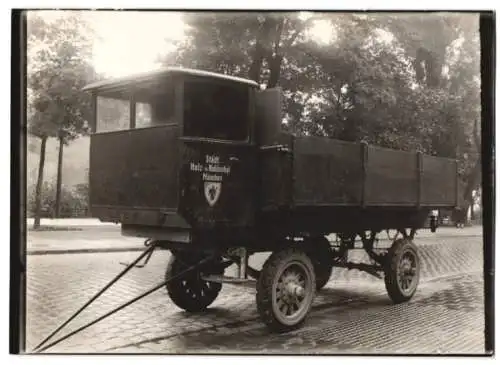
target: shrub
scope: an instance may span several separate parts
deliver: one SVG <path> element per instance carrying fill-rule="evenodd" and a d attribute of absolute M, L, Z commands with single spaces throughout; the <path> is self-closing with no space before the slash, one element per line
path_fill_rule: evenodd
<path fill-rule="evenodd" d="M 60 215 L 61 218 L 71 218 L 84 217 L 88 216 L 88 188 L 87 184 L 80 184 L 73 187 L 61 186 Z M 55 217 L 56 189 L 56 184 L 53 180 L 49 182 L 44 182 L 41 195 L 41 218 L 50 218 Z M 33 187 L 28 191 L 27 202 L 27 213 L 29 217 L 34 217 L 36 209 L 35 198 L 35 188 Z"/>

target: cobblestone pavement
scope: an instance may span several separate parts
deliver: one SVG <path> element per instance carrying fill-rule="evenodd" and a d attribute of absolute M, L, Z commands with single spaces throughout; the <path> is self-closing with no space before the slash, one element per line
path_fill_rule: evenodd
<path fill-rule="evenodd" d="M 284 334 L 270 334 L 264 326 L 257 322 L 248 321 L 235 328 L 213 328 L 163 339 L 144 341 L 113 350 L 117 352 L 180 353 L 221 353 L 294 354 L 385 353 L 420 354 L 439 353 L 478 354 L 484 352 L 483 328 L 484 324 L 480 274 L 468 274 L 424 283 L 413 301 L 400 305 L 392 305 L 384 293 L 369 285 L 362 285 L 353 289 L 342 284 L 334 290 L 329 287 L 322 296 L 337 299 L 327 305 L 318 305 L 308 319 L 307 325 L 296 331 Z"/>
<path fill-rule="evenodd" d="M 172 304 L 163 288 L 112 316 L 48 350 L 61 353 L 122 352 L 132 353 L 139 352 L 193 353 L 198 352 L 275 352 L 312 353 L 401 352 L 434 353 L 439 352 L 470 353 L 482 353 L 484 346 L 484 318 L 482 273 L 482 236 L 445 238 L 421 243 L 422 272 L 421 285 L 414 299 L 409 303 L 396 306 L 391 304 L 386 294 L 383 282 L 365 273 L 335 269 L 330 282 L 317 296 L 310 318 L 302 329 L 283 335 L 269 334 L 257 317 L 254 289 L 227 285 L 205 314 L 191 314 L 183 312 Z M 124 267 L 118 263 L 135 259 L 137 252 L 62 255 L 28 256 L 27 309 L 27 351 L 31 349 L 92 296 Z M 162 281 L 168 252 L 156 252 L 146 268 L 133 270 L 88 308 L 65 330 L 57 338 L 123 303 L 127 300 Z M 258 269 L 263 262 L 264 254 L 250 259 Z M 355 251 L 353 259 L 364 259 L 364 253 Z"/>

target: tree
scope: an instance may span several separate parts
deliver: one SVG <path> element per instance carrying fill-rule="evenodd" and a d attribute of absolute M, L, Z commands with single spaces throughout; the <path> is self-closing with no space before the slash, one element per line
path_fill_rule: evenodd
<path fill-rule="evenodd" d="M 40 197 L 43 180 L 43 174 L 45 159 L 45 149 L 48 138 L 58 138 L 59 144 L 58 179 L 56 193 L 56 216 L 59 207 L 63 150 L 63 146 L 88 131 L 88 118 L 90 110 L 90 97 L 81 91 L 83 86 L 94 79 L 94 70 L 90 63 L 90 59 L 92 48 L 91 31 L 79 13 L 67 13 L 51 21 L 46 20 L 41 13 L 33 12 L 28 15 L 28 132 L 41 140 L 40 157 L 36 190 L 36 205 L 35 228 L 40 225 Z"/>
<path fill-rule="evenodd" d="M 440 93 L 441 105 L 446 104 L 445 115 L 446 119 L 442 126 L 448 136 L 453 136 L 454 149 L 453 153 L 448 153 L 449 157 L 457 158 L 460 162 L 460 175 L 464 184 L 463 198 L 466 205 L 462 209 L 465 213 L 473 202 L 472 192 L 480 186 L 481 165 L 480 152 L 481 147 L 480 134 L 480 70 L 479 19 L 477 15 L 461 14 L 437 14 L 429 15 L 412 15 L 401 18 L 391 17 L 390 21 L 385 23 L 385 29 L 391 31 L 408 55 L 415 55 L 413 64 L 418 81 L 427 92 Z M 444 137 L 441 141 L 449 139 Z"/>

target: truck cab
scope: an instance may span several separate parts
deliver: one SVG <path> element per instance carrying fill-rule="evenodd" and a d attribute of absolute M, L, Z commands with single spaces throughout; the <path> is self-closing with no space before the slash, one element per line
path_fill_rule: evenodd
<path fill-rule="evenodd" d="M 167 68 L 126 78 L 97 82 L 85 87 L 93 96 L 94 116 L 90 147 L 90 203 L 92 215 L 103 221 L 121 223 L 123 234 L 186 242 L 191 241 L 195 232 L 214 231 L 232 233 L 253 227 L 257 207 L 255 197 L 259 178 L 256 172 L 258 160 L 256 117 L 256 99 L 260 93 L 258 83 L 250 80 L 213 73 L 179 68 Z"/>

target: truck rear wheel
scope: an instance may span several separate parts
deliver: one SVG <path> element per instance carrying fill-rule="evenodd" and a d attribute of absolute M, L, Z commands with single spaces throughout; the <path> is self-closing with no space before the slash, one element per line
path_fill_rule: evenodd
<path fill-rule="evenodd" d="M 320 237 L 313 239 L 316 242 L 310 242 L 310 253 L 309 255 L 312 261 L 314 267 L 316 280 L 316 290 L 318 291 L 322 289 L 328 282 L 331 276 L 333 267 L 332 260 L 332 255 L 330 247 L 330 243 L 326 237 Z"/>
<path fill-rule="evenodd" d="M 308 256 L 301 250 L 294 248 L 289 248 L 272 254 L 265 263 L 258 280 L 256 298 L 258 311 L 264 323 L 274 332 L 286 332 L 300 327 L 305 320 L 311 309 L 316 287 L 314 267 Z"/>
<path fill-rule="evenodd" d="M 166 287 L 168 293 L 171 299 L 177 306 L 186 311 L 191 312 L 199 312 L 204 310 L 215 301 L 222 287 L 221 283 L 205 281 L 201 277 L 202 272 L 197 268 L 185 274 L 167 282 Z M 165 277 L 166 279 L 180 273 L 201 260 L 201 258 L 191 254 L 183 253 L 172 254 L 167 267 Z M 218 268 L 205 264 L 203 267 L 203 274 L 215 274 L 222 275 L 224 270 L 219 267 Z"/>
<path fill-rule="evenodd" d="M 402 303 L 410 300 L 416 292 L 418 286 L 420 271 L 420 261 L 417 248 L 411 240 L 407 239 L 397 239 L 392 245 L 388 252 L 384 279 L 386 288 L 389 296 L 395 304 Z"/>

